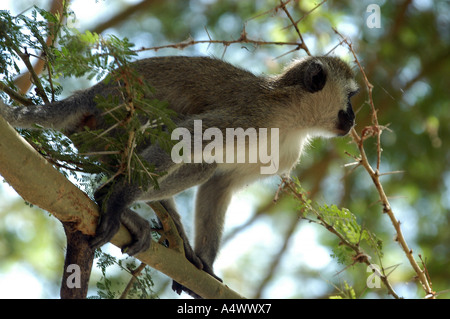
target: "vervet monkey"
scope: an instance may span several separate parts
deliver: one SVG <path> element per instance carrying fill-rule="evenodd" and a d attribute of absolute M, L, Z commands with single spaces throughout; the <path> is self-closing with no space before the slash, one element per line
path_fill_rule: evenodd
<path fill-rule="evenodd" d="M 355 118 L 350 99 L 359 90 L 350 67 L 337 57 L 308 57 L 294 62 L 278 76 L 258 76 L 220 60 L 206 57 L 156 57 L 133 62 L 132 67 L 149 82 L 155 91 L 150 98 L 168 102 L 169 107 L 180 115 L 176 120 L 177 126 L 192 131 L 194 120 L 202 120 L 203 129 L 218 128 L 225 134 L 227 128 L 279 128 L 279 160 L 277 174 L 288 173 L 298 162 L 305 143 L 313 137 L 345 136 L 354 125 Z M 220 244 L 225 214 L 233 193 L 244 186 L 264 176 L 260 174 L 261 162 L 251 163 L 174 163 L 169 155 L 156 144 L 138 147 L 141 157 L 151 163 L 155 164 L 156 170 L 168 173 L 159 179 L 159 189 L 150 188 L 144 191 L 135 181 L 128 182 L 124 179 L 114 184 L 108 200 L 104 201 L 101 193 L 95 196 L 104 211 L 91 244 L 96 248 L 108 242 L 118 230 L 121 222 L 128 228 L 134 240 L 125 250 L 130 256 L 149 248 L 151 238 L 146 221 L 128 208 L 136 201 L 160 201 L 172 217 L 184 242 L 187 259 L 213 276 L 213 266 Z M 9 107 L 0 102 L 0 114 L 13 126 L 32 129 L 35 124 L 61 131 L 69 136 L 88 126 L 92 129 L 106 128 L 100 111 L 93 99 L 98 95 L 119 95 L 112 82 L 101 82 L 90 88 L 76 93 L 66 99 L 39 107 Z M 172 199 L 173 195 L 199 184 L 196 201 L 195 224 L 195 251 L 191 248 Z"/>

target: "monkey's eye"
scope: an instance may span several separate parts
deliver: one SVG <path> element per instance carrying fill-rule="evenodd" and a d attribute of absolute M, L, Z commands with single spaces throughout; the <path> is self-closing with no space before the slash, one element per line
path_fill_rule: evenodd
<path fill-rule="evenodd" d="M 348 97 L 349 99 L 358 93 L 359 93 L 360 89 L 359 88 L 356 90 L 348 93 Z"/>

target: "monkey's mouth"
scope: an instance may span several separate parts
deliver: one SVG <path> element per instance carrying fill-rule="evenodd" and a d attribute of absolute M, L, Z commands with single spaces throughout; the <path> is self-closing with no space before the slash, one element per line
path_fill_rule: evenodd
<path fill-rule="evenodd" d="M 353 127 L 354 127 L 355 123 L 353 120 L 352 122 L 348 122 L 344 123 L 339 122 L 336 126 L 335 132 L 337 136 L 344 136 L 348 135 L 348 134 Z"/>
<path fill-rule="evenodd" d="M 336 124 L 336 132 L 338 136 L 346 136 L 355 124 L 355 117 L 353 113 L 353 110 L 352 112 L 348 112 L 341 110 L 338 114 L 338 120 Z"/>
<path fill-rule="evenodd" d="M 339 137 L 343 137 L 347 135 L 348 135 L 349 131 L 347 131 L 337 130 L 336 135 Z"/>

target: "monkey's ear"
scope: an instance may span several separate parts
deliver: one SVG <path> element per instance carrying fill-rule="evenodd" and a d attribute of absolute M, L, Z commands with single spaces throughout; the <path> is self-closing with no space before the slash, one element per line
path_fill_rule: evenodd
<path fill-rule="evenodd" d="M 314 93 L 322 90 L 325 85 L 327 78 L 327 73 L 323 66 L 321 62 L 317 61 L 311 61 L 307 66 L 304 75 L 303 79 L 304 85 L 307 91 Z"/>

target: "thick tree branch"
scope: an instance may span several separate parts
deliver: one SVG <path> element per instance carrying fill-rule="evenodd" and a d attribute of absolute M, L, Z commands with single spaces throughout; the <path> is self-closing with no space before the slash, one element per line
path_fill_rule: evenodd
<path fill-rule="evenodd" d="M 97 205 L 84 193 L 69 181 L 31 147 L 4 119 L 0 117 L 0 173 L 9 184 L 27 201 L 49 212 L 61 221 L 71 223 L 74 228 L 87 235 L 94 235 L 99 214 Z M 243 298 L 241 296 L 206 273 L 198 269 L 187 260 L 184 255 L 153 242 L 148 250 L 135 256 L 141 261 L 171 277 L 176 281 L 195 292 L 203 298 Z M 122 247 L 131 241 L 131 236 L 122 225 L 120 229 L 111 241 L 115 246 Z"/>

